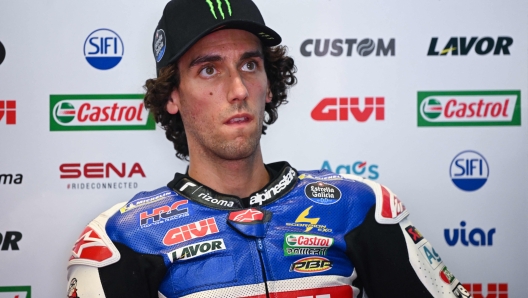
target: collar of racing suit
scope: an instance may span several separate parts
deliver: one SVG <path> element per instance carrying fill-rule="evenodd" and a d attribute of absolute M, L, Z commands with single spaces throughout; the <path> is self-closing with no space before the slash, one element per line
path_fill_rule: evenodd
<path fill-rule="evenodd" d="M 270 177 L 270 181 L 261 189 L 253 193 L 248 198 L 242 198 L 232 195 L 224 194 L 217 192 L 193 179 L 186 174 L 176 173 L 174 178 L 167 186 L 188 199 L 211 208 L 223 210 L 237 210 L 243 208 L 267 205 L 277 200 L 289 192 L 295 185 L 298 179 L 298 172 L 286 162 L 277 162 L 265 165 Z"/>

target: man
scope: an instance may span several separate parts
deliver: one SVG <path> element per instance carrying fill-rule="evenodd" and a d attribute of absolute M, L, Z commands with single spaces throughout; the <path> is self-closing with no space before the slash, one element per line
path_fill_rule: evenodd
<path fill-rule="evenodd" d="M 145 103 L 166 131 L 167 138 L 173 142 L 179 158 L 190 158 L 188 173 L 179 174 L 165 187 L 149 192 L 141 192 L 127 203 L 117 204 L 90 223 L 74 246 L 68 269 L 68 296 L 74 293 L 80 297 L 319 297 L 470 297 L 458 281 L 444 266 L 440 257 L 407 218 L 408 213 L 396 196 L 383 186 L 359 177 L 346 177 L 323 171 L 299 172 L 285 162 L 264 165 L 260 145 L 260 137 L 265 131 L 264 123 L 271 124 L 277 119 L 277 107 L 286 101 L 286 89 L 296 82 L 294 61 L 285 54 L 285 47 L 276 47 L 281 41 L 280 36 L 265 25 L 259 11 L 251 0 L 173 0 L 167 4 L 154 35 L 153 48 L 159 78 L 147 80 Z"/>

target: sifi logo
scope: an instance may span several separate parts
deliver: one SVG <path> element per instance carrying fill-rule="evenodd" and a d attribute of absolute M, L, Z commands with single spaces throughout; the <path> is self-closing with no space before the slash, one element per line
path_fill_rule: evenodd
<path fill-rule="evenodd" d="M 468 238 L 466 238 L 466 228 L 465 230 L 466 222 L 462 220 L 460 224 L 461 229 L 453 229 L 453 236 L 451 237 L 449 229 L 444 229 L 444 236 L 446 241 L 449 246 L 455 246 L 460 238 L 460 242 L 465 246 L 467 246 L 470 244 L 474 246 L 493 246 L 493 234 L 495 234 L 496 230 L 495 228 L 490 229 L 486 234 L 482 229 L 478 228 L 472 229 L 469 233 Z"/>
<path fill-rule="evenodd" d="M 142 100 L 143 94 L 114 94 L 112 95 L 50 95 L 50 131 L 61 131 L 114 130 L 155 130 L 155 125 L 154 120 L 145 108 Z"/>
<path fill-rule="evenodd" d="M 487 283 L 487 295 L 484 295 L 483 288 L 483 284 L 479 283 L 468 284 L 464 283 L 463 286 L 474 298 L 508 298 L 508 283 Z M 470 297 L 468 296 L 459 296 L 462 297 Z"/>
<path fill-rule="evenodd" d="M 424 91 L 418 91 L 418 126 L 517 126 L 521 125 L 521 97 L 520 90 L 505 90 L 501 91 L 440 91 L 436 92 Z"/>
<path fill-rule="evenodd" d="M 189 215 L 188 208 L 179 208 L 180 206 L 188 203 L 188 200 L 181 200 L 172 204 L 171 206 L 167 205 L 155 208 L 151 212 L 145 211 L 140 214 L 140 226 L 143 228 L 148 227 L 152 225 L 164 223 L 164 222 L 179 218 L 184 217 Z M 148 221 L 151 220 L 151 223 Z"/>
<path fill-rule="evenodd" d="M 8 125 L 15 125 L 16 123 L 16 101 L 14 100 L 0 100 L 0 121 L 4 119 L 5 117 L 5 123 Z"/>
<path fill-rule="evenodd" d="M 221 250 L 225 250 L 226 248 L 225 244 L 223 239 L 215 239 L 213 240 L 195 243 L 191 245 L 185 246 L 177 249 L 167 254 L 171 262 L 184 259 L 186 260 L 209 253 L 215 251 Z"/>
<path fill-rule="evenodd" d="M 215 221 L 214 216 L 203 220 L 174 228 L 169 230 L 164 237 L 163 244 L 167 246 L 170 246 L 193 239 L 202 237 L 219 232 L 218 228 Z"/>
<path fill-rule="evenodd" d="M 314 39 L 307 39 L 301 44 L 300 49 L 301 54 L 306 57 L 311 57 L 313 52 L 316 56 L 321 57 L 327 55 L 331 44 L 332 49 L 329 55 L 337 57 L 344 54 L 344 47 L 346 50 L 346 56 L 350 57 L 353 53 L 353 48 L 357 43 L 356 51 L 361 56 L 368 56 L 375 52 L 375 56 L 395 56 L 395 39 L 393 38 L 386 43 L 383 39 L 378 39 L 377 45 L 373 39 L 366 38 L 358 42 L 358 40 L 354 38 L 355 39 L 335 39 L 331 41 L 330 39 L 315 39 L 315 45 L 314 43 Z"/>
<path fill-rule="evenodd" d="M 485 37 L 481 38 L 475 37 L 468 38 L 464 37 L 451 37 L 445 46 L 441 51 L 436 50 L 438 39 L 438 37 L 432 37 L 427 55 L 430 56 L 444 56 L 450 53 L 454 56 L 459 56 L 457 55 L 466 56 L 473 49 L 477 55 L 484 55 L 489 54 L 493 49 L 493 55 L 510 55 L 509 47 L 513 44 L 513 38 L 503 36 L 496 39 L 497 41 L 491 37 Z"/>
<path fill-rule="evenodd" d="M 31 298 L 31 287 L 29 286 L 0 286 L 0 298 Z"/>
<path fill-rule="evenodd" d="M 450 167 L 450 176 L 454 184 L 460 189 L 466 191 L 474 191 L 480 189 L 486 182 L 489 176 L 489 169 L 488 164 L 483 155 L 475 151 L 468 150 L 460 153 L 452 160 Z"/>
<path fill-rule="evenodd" d="M 348 121 L 350 113 L 355 120 L 359 122 L 365 122 L 370 119 L 373 113 L 375 121 L 381 121 L 385 120 L 385 112 L 384 97 L 366 97 L 362 103 L 364 103 L 364 108 L 360 109 L 360 102 L 358 97 L 353 97 L 349 98 L 345 97 L 337 98 L 333 97 L 331 98 L 324 98 L 315 106 L 311 113 L 312 120 L 321 121 Z"/>
<path fill-rule="evenodd" d="M 22 239 L 22 234 L 21 232 L 13 231 L 6 231 L 3 237 L 1 233 L 0 234 L 0 242 L 1 246 L 0 249 L 1 251 L 14 250 L 19 250 L 18 242 Z"/>
<path fill-rule="evenodd" d="M 6 51 L 4 46 L 1 41 L 0 44 L 0 65 L 2 64 L 6 56 Z"/>
<path fill-rule="evenodd" d="M 307 273 L 317 273 L 327 271 L 331 269 L 333 265 L 331 261 L 323 257 L 311 256 L 310 257 L 306 257 L 298 260 L 291 264 L 290 268 L 290 272 Z"/>
<path fill-rule="evenodd" d="M 117 33 L 109 29 L 98 29 L 89 34 L 84 43 L 84 55 L 89 64 L 93 67 L 102 70 L 107 70 L 116 66 L 121 60 L 124 53 L 124 46 L 121 39 Z"/>
<path fill-rule="evenodd" d="M 219 15 L 223 20 L 226 17 L 224 11 L 222 7 L 222 0 L 215 0 L 218 6 Z M 213 4 L 212 0 L 205 0 L 209 6 L 211 13 L 214 17 L 216 19 L 218 19 L 217 15 L 215 11 L 215 7 Z M 229 0 L 223 0 L 225 3 L 227 11 L 229 14 L 230 17 L 232 14 L 231 6 Z"/>
<path fill-rule="evenodd" d="M 335 169 L 335 174 L 354 174 L 360 176 L 365 176 L 370 179 L 374 180 L 379 178 L 378 165 L 374 164 L 368 165 L 366 161 L 357 161 L 350 165 L 346 165 L 340 164 Z M 322 170 L 327 170 L 333 172 L 332 168 L 329 162 L 326 159 L 321 167 Z"/>

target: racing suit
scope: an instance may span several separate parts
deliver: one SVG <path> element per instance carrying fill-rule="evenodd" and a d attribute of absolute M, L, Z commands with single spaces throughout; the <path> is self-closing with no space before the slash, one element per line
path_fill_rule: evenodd
<path fill-rule="evenodd" d="M 406 208 L 389 189 L 377 183 L 355 176 L 339 175 L 326 171 L 298 172 L 285 162 L 265 165 L 272 178 L 266 186 L 245 199 L 218 193 L 185 175 L 177 173 L 169 185 L 150 192 L 141 192 L 128 202 L 118 204 L 101 214 L 87 226 L 73 247 L 68 266 L 68 297 L 127 297 L 160 297 L 173 298 L 180 297 L 313 298 L 362 297 L 470 297 L 459 282 L 448 270 L 432 246 L 409 221 Z"/>

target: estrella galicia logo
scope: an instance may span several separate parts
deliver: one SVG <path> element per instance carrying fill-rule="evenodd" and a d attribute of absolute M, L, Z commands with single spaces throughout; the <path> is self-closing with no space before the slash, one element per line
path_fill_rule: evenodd
<path fill-rule="evenodd" d="M 165 34 L 163 29 L 158 29 L 155 34 L 154 43 L 153 48 L 154 46 L 154 53 L 156 60 L 156 62 L 158 62 L 163 58 L 166 48 L 166 39 Z"/>
<path fill-rule="evenodd" d="M 336 187 L 332 185 L 319 181 L 306 185 L 305 190 L 305 195 L 312 201 L 318 204 L 329 205 L 336 203 L 340 200 L 341 196 L 341 191 Z"/>
<path fill-rule="evenodd" d="M 0 63 L 1 65 L 4 60 L 6 55 L 6 51 L 4 46 L 0 41 Z"/>
<path fill-rule="evenodd" d="M 205 0 L 209 6 L 211 14 L 213 15 L 215 19 L 218 19 L 217 15 L 215 11 L 215 7 L 212 1 L 213 0 Z M 222 7 L 222 0 L 216 0 L 218 7 L 219 13 L 222 19 L 225 19 L 226 15 L 225 17 L 224 11 Z M 229 14 L 230 17 L 232 14 L 231 6 L 229 0 L 224 0 L 226 5 L 227 11 Z"/>
<path fill-rule="evenodd" d="M 107 70 L 116 66 L 122 59 L 124 52 L 124 45 L 119 35 L 112 30 L 103 28 L 93 31 L 86 39 L 84 45 L 84 55 L 89 64 L 95 68 L 102 70 Z"/>
<path fill-rule="evenodd" d="M 462 152 L 455 156 L 450 165 L 450 176 L 454 184 L 459 188 L 465 191 L 474 191 L 480 189 L 487 181 L 489 174 L 489 167 L 487 162 L 483 155 L 475 151 L 468 150 Z"/>

